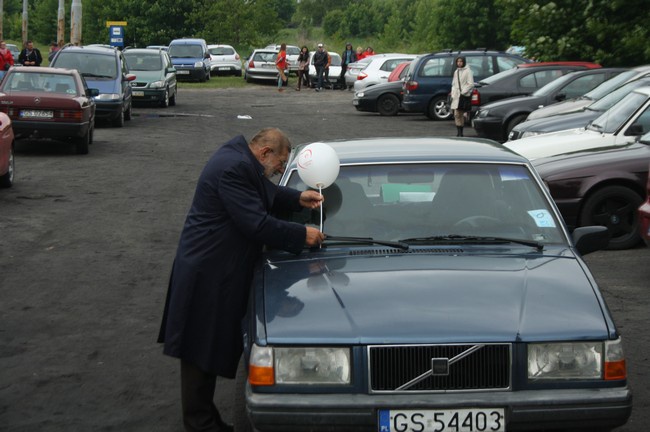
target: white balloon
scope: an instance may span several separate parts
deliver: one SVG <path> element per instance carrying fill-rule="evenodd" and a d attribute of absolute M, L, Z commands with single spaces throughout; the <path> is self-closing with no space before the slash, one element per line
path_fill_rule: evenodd
<path fill-rule="evenodd" d="M 339 173 L 340 165 L 339 159 L 334 149 L 328 145 L 323 143 L 314 143 L 305 147 L 298 156 L 297 166 L 300 178 L 309 186 L 316 189 L 329 187 L 335 181 Z"/>

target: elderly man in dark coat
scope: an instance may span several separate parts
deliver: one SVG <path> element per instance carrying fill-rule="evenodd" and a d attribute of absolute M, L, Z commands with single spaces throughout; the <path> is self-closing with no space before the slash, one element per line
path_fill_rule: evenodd
<path fill-rule="evenodd" d="M 318 229 L 277 219 L 270 215 L 275 210 L 284 209 L 317 208 L 324 198 L 316 191 L 299 191 L 275 185 L 268 177 L 284 172 L 290 149 L 289 139 L 279 129 L 267 128 L 259 132 L 248 144 L 243 136 L 238 136 L 224 145 L 211 157 L 199 178 L 193 201 L 182 232 L 170 279 L 165 308 L 158 342 L 164 342 L 164 353 L 181 359 L 181 387 L 184 425 L 187 431 L 227 431 L 233 428 L 222 421 L 213 400 L 217 375 L 233 379 L 243 349 L 240 323 L 245 313 L 254 264 L 265 245 L 299 254 L 305 246 L 317 246 L 325 238 Z"/>

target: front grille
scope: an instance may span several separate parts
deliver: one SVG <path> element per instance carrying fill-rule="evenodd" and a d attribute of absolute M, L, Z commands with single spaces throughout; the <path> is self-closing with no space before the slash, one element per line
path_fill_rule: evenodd
<path fill-rule="evenodd" d="M 369 371 L 370 391 L 374 393 L 391 392 L 429 392 L 491 390 L 505 390 L 510 387 L 511 351 L 511 344 L 465 344 L 461 345 L 418 345 L 396 346 L 369 346 Z M 448 374 L 434 376 L 429 373 L 432 368 L 432 359 L 452 359 L 458 356 L 462 357 L 457 361 L 449 363 Z M 399 388 L 410 382 L 408 386 Z M 419 376 L 423 379 L 416 380 Z"/>

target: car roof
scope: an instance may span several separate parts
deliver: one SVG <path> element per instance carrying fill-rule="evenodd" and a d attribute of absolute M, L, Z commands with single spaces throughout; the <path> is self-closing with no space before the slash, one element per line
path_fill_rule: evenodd
<path fill-rule="evenodd" d="M 382 137 L 364 139 L 323 141 L 335 150 L 341 164 L 368 163 L 423 162 L 440 162 L 509 163 L 528 164 L 527 159 L 504 147 L 491 140 L 479 139 L 461 139 L 442 137 L 397 138 Z M 295 147 L 294 154 L 298 154 L 302 147 L 308 144 Z M 290 167 L 295 168 L 298 159 L 294 157 Z"/>
<path fill-rule="evenodd" d="M 74 69 L 61 68 L 51 67 L 37 67 L 39 68 L 31 67 L 22 67 L 14 69 L 15 72 L 24 73 L 47 73 L 65 75 L 79 75 L 78 71 Z"/>
<path fill-rule="evenodd" d="M 601 68 L 602 66 L 596 63 L 583 61 L 557 61 L 553 62 L 543 62 L 525 63 L 517 65 L 517 67 L 522 68 L 533 68 L 543 66 L 576 66 L 588 68 Z"/>
<path fill-rule="evenodd" d="M 123 54 L 132 53 L 151 53 L 156 52 L 160 53 L 165 52 L 162 48 L 131 48 L 126 50 L 125 51 L 124 49 Z"/>
<path fill-rule="evenodd" d="M 232 48 L 234 49 L 232 45 L 222 44 L 210 44 L 209 43 L 208 48 L 223 47 L 227 47 Z"/>
<path fill-rule="evenodd" d="M 81 52 L 101 54 L 114 56 L 118 51 L 116 48 L 110 48 L 102 46 L 65 46 L 59 51 L 64 52 Z"/>
<path fill-rule="evenodd" d="M 198 43 L 207 45 L 204 39 L 196 38 L 182 38 L 178 39 L 175 39 L 170 42 L 170 45 L 175 44 L 194 44 Z"/>

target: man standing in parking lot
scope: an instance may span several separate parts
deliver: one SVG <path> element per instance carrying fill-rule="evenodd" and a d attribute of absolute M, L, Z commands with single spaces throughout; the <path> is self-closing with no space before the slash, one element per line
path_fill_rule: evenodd
<path fill-rule="evenodd" d="M 171 273 L 158 342 L 165 343 L 163 353 L 181 359 L 181 394 L 184 427 L 189 432 L 208 431 L 213 432 L 232 431 L 232 427 L 223 421 L 213 401 L 217 376 L 234 379 L 243 348 L 243 339 L 240 325 L 246 310 L 254 264 L 261 254 L 263 244 L 298 254 L 306 246 L 318 246 L 325 236 L 316 228 L 276 219 L 270 211 L 320 207 L 323 196 L 314 190 L 300 191 L 276 185 L 268 178 L 284 172 L 290 149 L 289 139 L 280 129 L 266 128 L 258 132 L 249 143 L 240 135 L 222 146 L 210 159 L 200 175 L 193 201 L 185 222 Z"/>
<path fill-rule="evenodd" d="M 25 66 L 40 66 L 42 62 L 42 57 L 40 51 L 34 47 L 32 40 L 26 42 L 25 47 L 20 53 L 18 62 Z"/>
<path fill-rule="evenodd" d="M 318 43 L 318 48 L 313 57 L 313 63 L 316 69 L 317 75 L 317 80 L 316 91 L 320 91 L 323 87 L 323 75 L 328 62 L 328 56 L 326 51 L 325 51 L 322 43 Z"/>
<path fill-rule="evenodd" d="M 341 67 L 341 72 L 339 82 L 345 83 L 345 74 L 347 70 L 349 64 L 357 61 L 357 57 L 356 53 L 353 49 L 352 43 L 347 43 L 345 51 L 341 55 L 342 60 Z M 348 90 L 352 90 L 352 86 L 347 86 Z M 343 88 L 345 89 L 345 85 Z"/>

